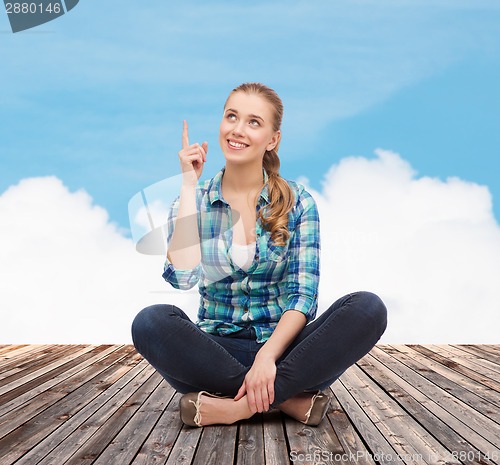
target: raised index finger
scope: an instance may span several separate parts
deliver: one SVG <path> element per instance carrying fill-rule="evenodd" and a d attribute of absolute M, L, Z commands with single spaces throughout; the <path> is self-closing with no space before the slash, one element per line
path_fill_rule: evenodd
<path fill-rule="evenodd" d="M 183 122 L 182 142 L 182 148 L 185 148 L 189 146 L 188 127 L 187 121 L 185 119 Z"/>

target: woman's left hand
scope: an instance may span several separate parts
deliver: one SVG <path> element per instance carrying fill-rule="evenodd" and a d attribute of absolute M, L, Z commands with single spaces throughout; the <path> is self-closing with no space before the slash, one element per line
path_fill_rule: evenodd
<path fill-rule="evenodd" d="M 276 376 L 276 367 L 275 360 L 271 357 L 267 357 L 259 352 L 256 357 L 252 366 L 246 375 L 243 383 L 234 399 L 236 401 L 242 398 L 246 392 L 249 407 L 252 413 L 267 411 L 274 400 L 274 384 Z"/>

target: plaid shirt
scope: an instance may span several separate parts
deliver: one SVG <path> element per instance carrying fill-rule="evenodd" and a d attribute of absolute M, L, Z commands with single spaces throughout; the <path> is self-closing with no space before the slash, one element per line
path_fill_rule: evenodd
<path fill-rule="evenodd" d="M 295 203 L 289 214 L 288 228 L 290 232 L 290 238 L 284 246 L 273 245 L 269 232 L 262 227 L 260 219 L 256 222 L 256 251 L 253 263 L 246 272 L 233 263 L 231 257 L 233 211 L 222 195 L 221 184 L 224 168 L 212 178 L 198 185 L 197 198 L 198 224 L 201 248 L 201 263 L 192 270 L 176 269 L 167 258 L 164 268 L 163 278 L 177 289 L 189 289 L 198 284 L 200 297 L 197 325 L 204 331 L 216 335 L 224 335 L 236 332 L 246 327 L 254 327 L 258 342 L 264 342 L 270 337 L 282 314 L 291 308 L 305 314 L 309 323 L 316 316 L 319 277 L 320 243 L 319 218 L 315 201 L 304 187 L 292 181 L 287 181 L 295 196 Z M 179 196 L 171 207 L 168 219 L 168 242 L 171 238 L 179 204 Z M 257 212 L 269 202 L 267 185 L 264 185 L 257 203 Z M 264 170 L 264 181 L 268 180 Z"/>

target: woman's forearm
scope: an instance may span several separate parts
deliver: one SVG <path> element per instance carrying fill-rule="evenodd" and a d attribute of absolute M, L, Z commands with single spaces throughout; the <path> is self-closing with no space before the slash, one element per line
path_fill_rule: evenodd
<path fill-rule="evenodd" d="M 183 185 L 181 189 L 179 209 L 177 217 L 175 221 L 174 230 L 168 247 L 167 254 L 168 258 L 175 268 L 182 269 L 194 269 L 200 262 L 201 258 L 200 241 L 198 229 L 196 198 L 196 186 L 187 186 Z"/>
<path fill-rule="evenodd" d="M 305 315 L 301 312 L 296 310 L 287 310 L 281 317 L 276 327 L 271 336 L 257 354 L 257 358 L 270 358 L 275 361 L 280 357 L 290 344 L 302 330 L 306 324 L 307 320 Z"/>

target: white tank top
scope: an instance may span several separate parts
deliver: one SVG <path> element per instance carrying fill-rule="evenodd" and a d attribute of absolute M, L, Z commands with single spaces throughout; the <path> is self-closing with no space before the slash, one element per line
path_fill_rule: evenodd
<path fill-rule="evenodd" d="M 245 271 L 249 269 L 253 261 L 255 255 L 256 247 L 256 241 L 245 245 L 237 244 L 233 242 L 232 244 L 231 251 L 232 262 L 237 266 Z"/>

